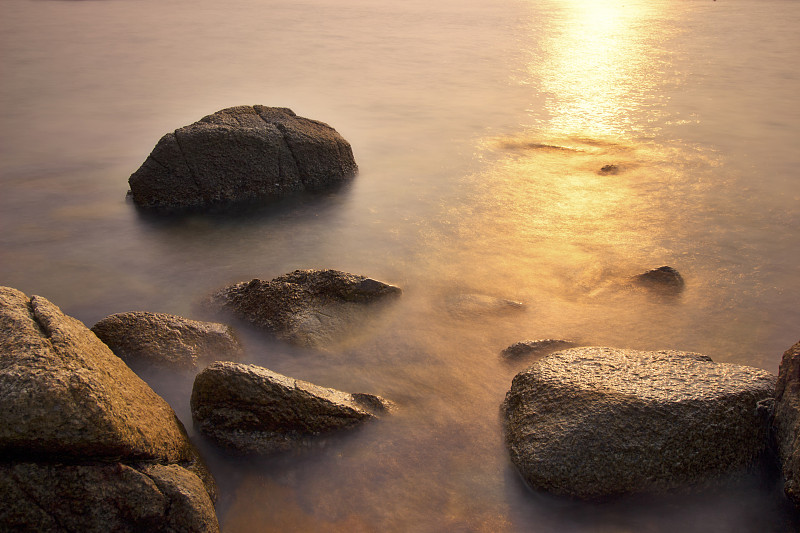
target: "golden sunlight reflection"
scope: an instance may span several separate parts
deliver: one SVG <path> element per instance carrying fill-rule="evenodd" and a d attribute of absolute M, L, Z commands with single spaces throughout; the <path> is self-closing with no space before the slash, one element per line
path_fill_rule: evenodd
<path fill-rule="evenodd" d="M 549 33 L 539 54 L 534 54 L 528 68 L 531 83 L 538 86 L 546 101 L 546 108 L 549 113 L 548 126 L 555 132 L 565 134 L 620 135 L 642 127 L 641 108 L 651 105 L 655 112 L 662 97 L 653 83 L 662 67 L 662 59 L 652 52 L 660 49 L 658 41 L 668 36 L 653 33 L 649 22 L 665 6 L 584 0 L 564 0 L 558 3 L 561 23 Z"/>

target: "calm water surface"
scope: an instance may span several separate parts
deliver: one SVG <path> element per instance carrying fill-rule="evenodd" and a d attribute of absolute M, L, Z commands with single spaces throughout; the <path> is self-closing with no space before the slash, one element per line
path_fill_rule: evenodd
<path fill-rule="evenodd" d="M 403 286 L 405 296 L 379 323 L 328 353 L 295 350 L 242 329 L 252 362 L 291 376 L 335 388 L 381 394 L 402 404 L 401 413 L 297 456 L 242 461 L 225 458 L 198 439 L 223 490 L 217 509 L 225 532 L 279 531 L 700 532 L 794 531 L 799 523 L 777 499 L 774 485 L 753 480 L 711 493 L 590 505 L 563 502 L 527 491 L 510 467 L 502 442 L 498 408 L 513 376 L 528 363 L 505 364 L 498 351 L 519 340 L 552 337 L 620 347 L 700 351 L 721 360 L 777 371 L 780 355 L 800 336 L 800 191 L 798 184 L 800 121 L 800 3 L 793 0 L 648 1 L 640 0 L 305 1 L 5 0 L 0 7 L 0 283 L 46 297 L 89 325 L 111 313 L 140 309 L 198 317 L 197 302 L 218 286 L 255 277 L 271 278 L 296 268 L 327 267 L 368 275 Z M 333 125 L 352 144 L 361 172 L 345 189 L 254 211 L 166 218 L 143 215 L 125 200 L 128 180 L 161 135 L 218 109 L 243 103 L 282 106 Z M 684 274 L 688 288 L 675 302 L 657 301 L 621 288 L 627 277 L 668 263 Z M 462 293 L 479 293 L 526 302 L 519 314 L 458 316 L 448 313 L 447 300 Z M 190 426 L 188 399 L 192 377 L 144 374 Z M 599 172 L 612 163 L 618 174 Z"/>

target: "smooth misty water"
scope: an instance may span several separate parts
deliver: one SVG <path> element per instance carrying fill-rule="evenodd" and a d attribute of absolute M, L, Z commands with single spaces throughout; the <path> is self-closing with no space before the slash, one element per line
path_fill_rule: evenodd
<path fill-rule="evenodd" d="M 517 478 L 502 445 L 498 408 L 512 378 L 526 363 L 504 364 L 498 351 L 519 340 L 552 337 L 620 347 L 700 351 L 721 360 L 777 370 L 781 353 L 799 338 L 800 193 L 798 187 L 800 4 L 793 0 L 648 1 L 552 0 L 400 2 L 353 0 L 190 2 L 5 0 L 0 6 L 0 283 L 46 297 L 89 325 L 110 313 L 143 310 L 198 317 L 197 302 L 218 286 L 255 277 L 271 278 L 296 268 L 329 267 L 367 275 L 403 286 L 405 296 L 379 323 L 330 353 L 296 350 L 242 330 L 253 363 L 329 387 L 381 394 L 402 404 L 401 413 L 297 456 L 242 461 L 224 458 L 202 443 L 223 492 L 217 508 L 225 531 L 582 531 L 625 532 L 791 531 L 799 526 L 771 486 L 752 480 L 717 492 L 593 505 L 568 503 L 528 492 Z M 241 104 L 286 105 L 301 115 L 329 122 L 352 143 L 361 174 L 347 187 L 321 196 L 300 198 L 260 211 L 164 218 L 143 215 L 125 200 L 128 179 L 161 135 L 221 108 Z M 683 273 L 688 287 L 676 302 L 657 301 L 618 288 L 626 277 L 668 263 Z M 454 295 L 474 292 L 524 301 L 526 311 L 513 315 L 452 316 L 445 303 Z M 144 374 L 190 426 L 188 399 L 192 376 Z M 608 163 L 621 167 L 618 175 L 598 173 Z"/>

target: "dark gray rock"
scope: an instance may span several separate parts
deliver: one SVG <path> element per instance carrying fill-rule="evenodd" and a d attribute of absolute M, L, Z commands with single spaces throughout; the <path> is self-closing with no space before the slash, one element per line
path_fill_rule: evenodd
<path fill-rule="evenodd" d="M 633 278 L 634 283 L 638 286 L 652 290 L 660 294 L 679 294 L 684 288 L 685 283 L 679 272 L 675 269 L 669 266 L 663 266 L 658 268 L 650 270 Z"/>
<path fill-rule="evenodd" d="M 532 340 L 519 342 L 512 345 L 505 349 L 501 352 L 502 356 L 509 360 L 532 356 L 541 356 L 561 350 L 574 347 L 577 345 L 571 341 L 555 339 L 542 339 L 540 340 Z"/>
<path fill-rule="evenodd" d="M 618 165 L 612 164 L 607 164 L 602 167 L 599 172 L 602 175 L 615 175 L 619 173 L 620 169 Z"/>
<path fill-rule="evenodd" d="M 162 137 L 144 163 L 129 179 L 133 199 L 136 204 L 147 207 L 176 207 L 207 206 L 220 203 L 278 198 L 294 192 L 319 190 L 347 180 L 356 174 L 357 168 L 350 145 L 332 128 L 324 123 L 296 116 L 291 110 L 257 105 L 235 107 L 224 109 Z"/>
<path fill-rule="evenodd" d="M 103 319 L 92 327 L 92 331 L 119 357 L 128 364 L 145 364 L 167 368 L 184 369 L 196 368 L 217 360 L 240 360 L 244 353 L 243 348 L 230 327 L 221 323 L 195 321 L 169 314 L 141 312 L 129 312 L 111 315 Z"/>
<path fill-rule="evenodd" d="M 755 462 L 765 448 L 768 419 L 759 412 L 758 403 L 772 397 L 776 377 L 765 370 L 729 364 L 713 363 L 707 356 L 675 351 L 647 352 L 607 348 L 587 347 L 561 351 L 540 360 L 515 377 L 503 405 L 506 442 L 512 461 L 527 482 L 535 489 L 582 499 L 597 499 L 634 493 L 667 491 L 711 483 L 722 476 L 742 471 Z"/>
<path fill-rule="evenodd" d="M 394 407 L 393 403 L 378 396 L 363 393 L 351 394 L 287 377 L 258 366 L 218 361 L 202 371 L 195 379 L 191 400 L 192 414 L 196 429 L 221 446 L 239 453 L 271 453 L 299 448 L 309 445 L 321 436 L 352 427 L 391 411 Z"/>
<path fill-rule="evenodd" d="M 213 308 L 227 312 L 238 318 L 270 332 L 280 339 L 298 345 L 318 347 L 328 346 L 346 336 L 372 316 L 377 309 L 375 305 L 397 297 L 402 291 L 397 287 L 364 277 L 333 270 L 298 270 L 269 281 L 257 279 L 229 286 L 211 296 L 209 303 Z"/>
<path fill-rule="evenodd" d="M 786 495 L 796 506 L 800 508 L 800 341 L 784 353 L 780 365 L 775 397 L 774 425 L 782 471 L 785 479 L 784 491 Z"/>
<path fill-rule="evenodd" d="M 172 522 L 160 509 L 184 509 L 187 521 L 183 529 L 177 525 L 153 530 L 170 531 L 201 531 L 192 527 L 195 519 L 210 526 L 202 531 L 218 531 L 213 513 L 214 484 L 173 410 L 79 321 L 62 313 L 58 307 L 38 295 L 30 297 L 15 289 L 0 287 L 0 436 L 0 498 L 4 508 L 0 513 L 0 530 L 61 531 L 134 531 L 153 517 Z M 183 479 L 179 487 L 160 480 L 162 500 L 149 487 L 162 477 L 161 467 L 177 473 L 174 479 Z M 194 512 L 174 498 L 203 503 Z M 96 502 L 97 510 L 73 517 L 74 512 Z M 107 508 L 120 504 L 113 513 Z M 142 507 L 132 512 L 131 505 Z"/>

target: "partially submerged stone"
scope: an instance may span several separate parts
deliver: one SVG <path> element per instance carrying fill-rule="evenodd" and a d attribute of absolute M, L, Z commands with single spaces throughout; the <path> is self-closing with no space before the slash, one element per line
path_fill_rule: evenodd
<path fill-rule="evenodd" d="M 191 400 L 192 414 L 196 429 L 219 445 L 237 453 L 270 453 L 289 450 L 305 446 L 322 436 L 374 419 L 393 409 L 393 403 L 378 396 L 364 393 L 352 394 L 319 386 L 278 374 L 262 367 L 228 362 L 216 362 L 201 372 L 195 379 Z"/>
<path fill-rule="evenodd" d="M 780 365 L 778 381 L 776 386 L 774 424 L 778 449 L 778 453 L 785 482 L 784 491 L 788 499 L 793 502 L 795 506 L 800 507 L 800 341 L 784 352 Z"/>
<path fill-rule="evenodd" d="M 221 110 L 163 136 L 142 165 L 129 179 L 132 198 L 136 204 L 146 207 L 196 207 L 224 203 L 278 198 L 294 192 L 319 190 L 350 179 L 357 171 L 350 144 L 327 124 L 297 116 L 289 109 L 256 105 L 234 107 Z"/>
<path fill-rule="evenodd" d="M 178 316 L 160 313 L 138 312 L 128 312 L 111 315 L 103 319 L 93 326 L 92 330 L 117 356 L 130 365 L 145 364 L 167 368 L 182 369 L 196 368 L 217 360 L 239 360 L 244 354 L 242 346 L 229 326 L 220 323 L 195 321 Z"/>
<path fill-rule="evenodd" d="M 172 409 L 79 321 L 62 313 L 60 309 L 40 296 L 29 297 L 15 289 L 0 287 L 0 452 L 0 531 L 132 531 L 136 530 L 219 531 L 212 501 L 217 496 L 214 483 Z"/>
<path fill-rule="evenodd" d="M 648 271 L 633 278 L 634 283 L 639 286 L 652 290 L 661 294 L 679 294 L 684 288 L 685 283 L 680 273 L 672 267 L 668 266 L 663 266 Z"/>
<path fill-rule="evenodd" d="M 503 404 L 506 442 L 512 461 L 526 481 L 535 489 L 582 499 L 595 499 L 642 492 L 660 492 L 705 484 L 714 478 L 744 470 L 758 459 L 766 444 L 767 418 L 759 408 L 759 403 L 772 397 L 776 376 L 764 370 L 731 364 L 717 363 L 702 355 L 675 351 L 648 352 L 608 348 L 588 347 L 561 351 L 540 360 L 516 376 Z"/>
<path fill-rule="evenodd" d="M 483 315 L 498 315 L 521 311 L 525 309 L 525 305 L 521 302 L 485 294 L 475 293 L 466 293 L 450 296 L 446 301 L 446 307 L 449 313 L 456 317 L 473 317 Z"/>
<path fill-rule="evenodd" d="M 333 270 L 297 270 L 269 281 L 254 279 L 249 282 L 242 282 L 225 288 L 212 295 L 209 302 L 212 307 L 225 311 L 238 318 L 270 332 L 280 339 L 297 345 L 319 347 L 330 345 L 351 333 L 365 322 L 376 309 L 374 305 L 398 297 L 402 291 L 397 287 L 366 277 Z"/>
<path fill-rule="evenodd" d="M 531 340 L 518 342 L 504 349 L 500 354 L 505 358 L 511 360 L 526 357 L 542 356 L 544 355 L 576 346 L 576 342 L 558 339 L 541 339 L 539 340 Z"/>

